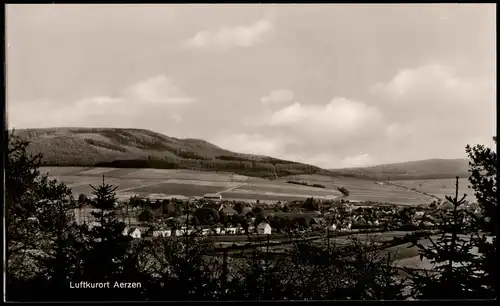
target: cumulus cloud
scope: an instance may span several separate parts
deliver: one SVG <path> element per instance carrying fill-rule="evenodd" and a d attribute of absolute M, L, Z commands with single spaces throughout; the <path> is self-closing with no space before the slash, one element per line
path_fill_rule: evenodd
<path fill-rule="evenodd" d="M 281 153 L 284 143 L 284 139 L 280 139 L 276 137 L 271 137 L 256 133 L 239 133 L 227 134 L 225 133 L 210 140 L 215 144 L 223 148 L 237 152 L 260 155 L 272 156 L 276 156 Z"/>
<path fill-rule="evenodd" d="M 238 47 L 249 47 L 261 42 L 266 35 L 273 29 L 273 23 L 268 20 L 260 20 L 252 24 L 244 26 L 228 27 L 227 26 L 216 30 L 204 30 L 199 32 L 187 42 L 187 46 L 193 48 L 203 48 L 226 49 Z"/>
<path fill-rule="evenodd" d="M 139 82 L 125 89 L 122 95 L 116 97 L 106 96 L 85 97 L 76 101 L 57 101 L 45 99 L 37 101 L 9 101 L 7 108 L 9 127 L 22 128 L 31 128 L 55 126 L 97 126 L 120 127 L 144 127 L 144 118 L 148 118 L 147 125 L 159 126 L 164 123 L 180 123 L 182 119 L 179 113 L 179 105 L 194 101 L 194 99 L 184 94 L 180 88 L 169 78 L 163 75 Z"/>
<path fill-rule="evenodd" d="M 344 98 L 335 98 L 325 105 L 303 105 L 298 102 L 278 110 L 272 114 L 268 123 L 271 127 L 285 127 L 290 129 L 299 134 L 316 139 L 324 139 L 328 136 L 332 141 L 341 140 L 351 137 L 355 137 L 358 133 L 368 132 L 383 121 L 383 116 L 378 109 L 361 102 Z"/>
<path fill-rule="evenodd" d="M 372 166 L 377 162 L 368 153 L 356 154 L 352 155 L 344 154 L 343 153 L 339 154 L 334 152 L 328 152 L 328 150 L 324 150 L 324 152 L 296 153 L 286 153 L 286 152 L 282 155 L 280 157 L 286 160 L 301 162 L 307 164 L 314 165 L 326 169 L 335 169 L 355 167 L 359 167 Z"/>
<path fill-rule="evenodd" d="M 437 64 L 428 64 L 414 68 L 404 69 L 397 73 L 390 81 L 383 83 L 379 83 L 373 86 L 371 91 L 374 95 L 382 97 L 390 103 L 404 107 L 411 107 L 416 106 L 425 110 L 425 107 L 442 108 L 470 106 L 479 102 L 489 104 L 493 94 L 495 84 L 493 80 L 479 77 L 468 77 L 460 76 L 452 66 L 441 65 Z"/>
<path fill-rule="evenodd" d="M 456 158 L 465 157 L 464 148 L 467 143 L 490 143 L 496 129 L 495 95 L 496 91 L 494 79 L 479 75 L 461 74 L 461 67 L 431 63 L 398 71 L 388 81 L 375 84 L 371 89 L 371 96 L 366 96 L 364 101 L 342 98 L 335 98 L 325 104 L 307 104 L 299 102 L 284 103 L 271 103 L 273 97 L 281 97 L 271 93 L 261 100 L 264 105 L 274 105 L 274 108 L 266 108 L 245 126 L 249 129 L 258 129 L 269 138 L 289 137 L 288 141 L 281 145 L 281 151 L 275 151 L 278 157 L 312 164 L 328 168 L 360 167 L 378 164 L 430 158 Z"/>
<path fill-rule="evenodd" d="M 384 140 L 387 144 L 386 149 L 393 150 L 406 151 L 403 155 L 418 159 L 442 157 L 443 158 L 458 158 L 467 143 L 475 143 L 482 138 L 482 143 L 487 143 L 496 130 L 495 105 L 495 97 L 496 91 L 494 78 L 488 78 L 484 76 L 462 76 L 457 67 L 433 64 L 427 64 L 419 67 L 404 69 L 395 74 L 393 78 L 384 83 L 376 84 L 372 89 L 375 98 L 379 100 L 385 114 L 390 117 L 391 124 L 386 127 Z"/>
<path fill-rule="evenodd" d="M 285 89 L 282 89 L 278 90 L 274 90 L 272 91 L 267 95 L 261 98 L 261 103 L 265 105 L 279 105 L 285 103 L 293 102 L 294 98 L 294 94 L 292 91 Z"/>
<path fill-rule="evenodd" d="M 125 91 L 126 96 L 130 99 L 133 99 L 139 102 L 163 104 L 180 104 L 193 102 L 193 98 L 186 96 L 179 87 L 177 87 L 171 79 L 165 75 L 159 75 L 161 76 L 154 77 L 138 83 L 132 86 Z"/>

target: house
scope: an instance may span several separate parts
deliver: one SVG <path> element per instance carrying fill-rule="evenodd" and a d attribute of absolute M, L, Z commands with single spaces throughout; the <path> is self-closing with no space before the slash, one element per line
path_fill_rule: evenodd
<path fill-rule="evenodd" d="M 237 213 L 237 211 L 230 207 L 226 207 L 221 210 L 225 215 L 229 216 L 236 215 Z"/>
<path fill-rule="evenodd" d="M 127 226 L 127 228 L 126 226 L 122 233 L 123 236 L 127 236 L 129 233 L 131 229 L 131 228 Z"/>
<path fill-rule="evenodd" d="M 257 233 L 259 234 L 270 235 L 272 230 L 271 226 L 267 223 L 263 222 L 257 226 Z"/>
<path fill-rule="evenodd" d="M 130 236 L 135 239 L 140 239 L 142 234 L 140 229 L 138 227 L 132 228 L 126 227 L 123 232 L 123 235 L 126 236 Z"/>
<path fill-rule="evenodd" d="M 414 215 L 416 218 L 420 218 L 424 216 L 425 214 L 425 212 L 423 211 L 416 211 Z"/>
<path fill-rule="evenodd" d="M 209 228 L 204 228 L 201 230 L 201 234 L 204 235 L 209 235 L 211 233 L 211 229 Z"/>
<path fill-rule="evenodd" d="M 170 230 L 156 230 L 154 231 L 153 232 L 153 237 L 170 237 L 172 235 L 172 231 Z"/>
<path fill-rule="evenodd" d="M 337 226 L 334 224 L 333 224 L 327 228 L 329 229 L 327 230 L 336 231 L 337 230 Z"/>
<path fill-rule="evenodd" d="M 248 233 L 255 233 L 256 229 L 254 226 L 249 226 L 248 229 Z"/>
<path fill-rule="evenodd" d="M 232 235 L 237 234 L 238 230 L 238 228 L 234 227 L 229 227 L 227 228 L 226 228 L 225 232 L 228 234 Z"/>
<path fill-rule="evenodd" d="M 214 194 L 208 193 L 204 195 L 203 198 L 207 200 L 217 201 L 221 201 L 222 199 L 222 195 L 220 194 Z"/>

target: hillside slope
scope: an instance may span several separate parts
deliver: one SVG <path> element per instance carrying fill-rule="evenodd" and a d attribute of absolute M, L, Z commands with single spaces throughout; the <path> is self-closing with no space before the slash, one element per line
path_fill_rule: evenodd
<path fill-rule="evenodd" d="M 298 174 L 328 173 L 328 171 L 314 166 L 262 156 L 235 153 L 199 139 L 180 139 L 141 129 L 93 128 L 49 128 L 45 129 L 32 129 L 16 130 L 15 134 L 30 141 L 29 150 L 33 153 L 43 153 L 43 163 L 47 166 L 92 166 L 126 168 L 190 169 L 197 170 L 226 171 L 252 176 L 265 177 L 271 177 Z"/>
<path fill-rule="evenodd" d="M 469 176 L 468 169 L 468 159 L 430 159 L 428 160 L 412 161 L 408 162 L 388 164 L 359 168 L 331 169 L 332 174 L 337 175 L 342 175 L 367 179 L 378 180 L 407 180 L 432 179 L 453 178 L 457 176 L 464 178 Z"/>

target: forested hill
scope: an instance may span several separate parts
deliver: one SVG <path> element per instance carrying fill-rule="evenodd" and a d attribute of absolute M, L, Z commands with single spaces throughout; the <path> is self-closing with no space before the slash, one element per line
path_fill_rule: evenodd
<path fill-rule="evenodd" d="M 467 159 L 427 159 L 429 160 L 412 161 L 408 162 L 388 164 L 360 168 L 330 169 L 333 175 L 338 175 L 369 179 L 374 180 L 405 180 L 428 179 L 434 179 L 453 178 L 457 176 L 464 178 L 469 176 Z"/>
<path fill-rule="evenodd" d="M 263 156 L 235 153 L 199 139 L 178 139 L 147 130 L 139 129 L 95 128 L 46 128 L 42 129 L 30 129 L 16 130 L 15 134 L 30 141 L 29 150 L 33 153 L 43 153 L 43 163 L 47 166 L 95 166 L 125 168 L 139 168 L 188 169 L 232 172 L 249 176 L 268 177 L 284 176 L 295 174 L 328 174 L 328 171 L 315 166 Z"/>

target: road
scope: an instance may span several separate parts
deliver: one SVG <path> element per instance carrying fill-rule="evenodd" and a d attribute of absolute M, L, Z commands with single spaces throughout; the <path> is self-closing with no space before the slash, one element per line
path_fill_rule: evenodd
<path fill-rule="evenodd" d="M 133 187 L 122 189 L 116 190 L 117 193 L 140 188 L 147 187 L 164 183 L 168 182 L 168 180 L 162 180 L 160 181 L 159 181 L 147 184 L 139 185 Z"/>
<path fill-rule="evenodd" d="M 248 183 L 242 183 L 238 185 L 237 185 L 223 191 L 218 192 L 215 194 L 220 194 L 225 192 L 229 192 L 230 191 L 238 188 L 247 184 Z"/>

